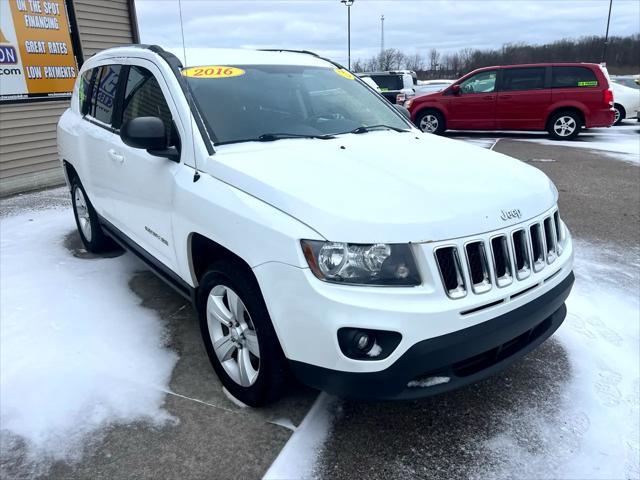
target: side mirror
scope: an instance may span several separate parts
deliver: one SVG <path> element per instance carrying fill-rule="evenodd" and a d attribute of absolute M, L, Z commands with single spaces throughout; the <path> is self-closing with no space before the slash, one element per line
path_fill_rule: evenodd
<path fill-rule="evenodd" d="M 407 119 L 410 120 L 411 118 L 410 112 L 407 108 L 402 105 L 398 104 L 394 104 L 393 106 Z"/>
<path fill-rule="evenodd" d="M 460 95 L 461 93 L 460 85 L 456 84 L 451 86 L 451 93 L 454 95 Z"/>
<path fill-rule="evenodd" d="M 144 149 L 148 151 L 151 155 L 164 157 L 177 162 L 179 161 L 179 153 L 175 147 L 168 147 L 168 140 L 163 121 L 159 117 L 138 117 L 126 122 L 121 126 L 120 133 L 120 137 L 125 144 L 133 148 Z"/>

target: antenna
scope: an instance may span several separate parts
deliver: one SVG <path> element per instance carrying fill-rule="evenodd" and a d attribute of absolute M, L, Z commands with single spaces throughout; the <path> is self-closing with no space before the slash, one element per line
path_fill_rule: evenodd
<path fill-rule="evenodd" d="M 186 86 L 187 100 L 189 108 L 189 118 L 190 134 L 192 142 L 192 148 L 195 172 L 194 175 L 193 182 L 197 182 L 200 178 L 197 163 L 197 157 L 195 149 L 195 143 L 193 123 L 194 111 L 191 90 L 189 83 L 185 79 Z M 181 34 L 183 52 L 184 64 L 188 65 L 186 53 L 186 49 L 184 33 L 183 22 L 182 7 L 181 0 L 178 0 L 179 8 L 179 14 Z"/>
<path fill-rule="evenodd" d="M 381 55 L 384 51 L 384 15 L 381 15 L 381 19 L 380 17 L 381 23 Z"/>

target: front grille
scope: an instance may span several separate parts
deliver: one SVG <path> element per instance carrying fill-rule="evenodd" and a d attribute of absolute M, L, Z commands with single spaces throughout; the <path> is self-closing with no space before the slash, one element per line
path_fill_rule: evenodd
<path fill-rule="evenodd" d="M 441 278 L 448 296 L 452 298 L 463 298 L 466 294 L 466 290 L 463 272 L 458 251 L 456 247 L 443 247 L 436 250 L 435 253 Z"/>
<path fill-rule="evenodd" d="M 469 269 L 472 290 L 478 294 L 491 290 L 491 283 L 489 265 L 485 249 L 484 242 L 480 241 L 475 241 L 467 244 L 465 248 L 467 261 L 467 265 Z"/>
<path fill-rule="evenodd" d="M 494 236 L 487 242 L 481 239 L 468 241 L 462 246 L 450 245 L 437 247 L 434 252 L 436 261 L 444 289 L 450 298 L 457 299 L 467 296 L 467 285 L 474 294 L 480 294 L 490 291 L 494 285 L 500 288 L 508 286 L 516 280 L 521 281 L 540 271 L 553 262 L 561 255 L 564 238 L 559 214 L 557 210 L 552 214 L 526 228 L 519 228 L 510 232 Z"/>

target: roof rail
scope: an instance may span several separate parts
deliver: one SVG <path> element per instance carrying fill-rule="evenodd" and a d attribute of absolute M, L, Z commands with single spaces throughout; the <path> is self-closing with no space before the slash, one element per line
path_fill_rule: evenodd
<path fill-rule="evenodd" d="M 276 52 L 284 52 L 299 53 L 313 55 L 313 56 L 321 58 L 319 55 L 311 51 L 305 50 L 288 49 L 276 48 L 270 48 L 266 49 L 258 49 L 259 51 Z"/>
<path fill-rule="evenodd" d="M 313 52 L 307 50 L 285 49 L 275 48 L 270 49 L 258 49 L 258 51 L 275 52 L 283 52 L 298 53 L 311 55 L 322 60 L 324 60 L 332 64 L 341 69 L 347 70 L 344 66 L 330 59 L 317 54 Z"/>

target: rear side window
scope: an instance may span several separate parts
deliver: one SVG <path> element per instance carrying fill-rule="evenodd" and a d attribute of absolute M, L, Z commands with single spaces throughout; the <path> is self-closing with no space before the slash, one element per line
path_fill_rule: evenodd
<path fill-rule="evenodd" d="M 379 87 L 383 91 L 387 91 L 400 90 L 404 88 L 402 76 L 398 75 L 371 75 L 371 77 Z"/>
<path fill-rule="evenodd" d="M 514 68 L 504 69 L 502 73 L 502 85 L 501 89 L 504 91 L 516 91 L 541 89 L 545 88 L 546 67 L 533 67 L 531 68 Z"/>
<path fill-rule="evenodd" d="M 122 124 L 137 117 L 153 116 L 158 117 L 163 121 L 169 141 L 169 146 L 179 146 L 179 141 L 170 110 L 157 80 L 149 70 L 138 66 L 131 66 L 129 72 L 125 88 L 125 94 L 122 109 Z"/>
<path fill-rule="evenodd" d="M 91 86 L 94 74 L 96 73 L 96 69 L 91 69 L 84 72 L 81 77 L 79 87 L 79 107 L 82 115 L 88 114 L 89 109 L 89 99 L 91 92 Z"/>
<path fill-rule="evenodd" d="M 595 74 L 591 69 L 584 67 L 562 66 L 552 67 L 552 88 L 566 88 L 589 87 L 594 87 L 598 86 L 598 81 Z"/>
<path fill-rule="evenodd" d="M 115 103 L 118 82 L 121 69 L 121 65 L 108 65 L 99 67 L 99 71 L 94 81 L 91 96 L 91 100 L 87 113 L 101 122 L 110 125 L 112 121 L 112 117 Z"/>

